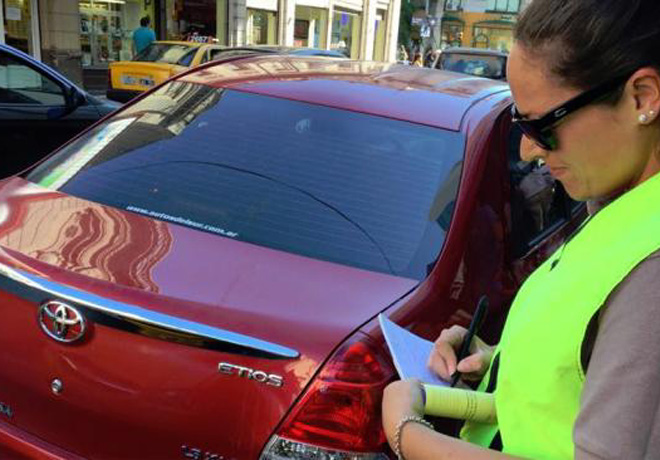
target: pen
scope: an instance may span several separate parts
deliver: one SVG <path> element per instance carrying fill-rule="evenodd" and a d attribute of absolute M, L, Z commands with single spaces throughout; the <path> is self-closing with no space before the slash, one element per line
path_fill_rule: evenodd
<path fill-rule="evenodd" d="M 461 347 L 457 356 L 457 364 L 467 356 L 468 356 L 473 338 L 477 333 L 486 315 L 489 303 L 487 296 L 483 295 L 479 300 L 477 307 L 466 334 L 463 340 Z M 460 373 L 456 370 L 451 378 L 450 386 L 454 388 L 460 377 Z"/>

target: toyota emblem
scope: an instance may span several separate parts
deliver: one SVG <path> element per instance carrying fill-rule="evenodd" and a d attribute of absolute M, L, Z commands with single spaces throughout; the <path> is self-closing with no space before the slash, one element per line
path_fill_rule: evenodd
<path fill-rule="evenodd" d="M 46 334 L 57 341 L 65 343 L 72 343 L 82 338 L 86 330 L 86 322 L 84 317 L 79 310 L 67 304 L 57 301 L 49 301 L 41 305 L 39 312 L 39 322 L 41 327 Z"/>

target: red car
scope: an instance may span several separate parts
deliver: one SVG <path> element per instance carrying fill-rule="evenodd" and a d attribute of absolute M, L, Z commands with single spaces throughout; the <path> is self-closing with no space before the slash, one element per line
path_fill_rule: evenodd
<path fill-rule="evenodd" d="M 517 155 L 521 134 L 511 127 L 509 88 L 500 82 L 404 66 L 288 56 L 256 56 L 202 66 L 166 82 L 99 123 L 23 175 L 0 182 L 0 440 L 0 458 L 95 459 L 386 459 L 389 455 L 379 415 L 382 388 L 396 376 L 375 318 L 382 312 L 422 336 L 433 339 L 444 326 L 469 323 L 477 300 L 484 293 L 491 299 L 486 336 L 495 340 L 512 297 L 523 278 L 556 248 L 582 217 L 583 207 L 571 201 L 540 165 L 521 163 Z"/>

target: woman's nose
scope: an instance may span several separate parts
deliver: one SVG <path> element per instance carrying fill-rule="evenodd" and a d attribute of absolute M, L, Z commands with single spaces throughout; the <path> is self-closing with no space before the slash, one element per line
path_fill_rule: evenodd
<path fill-rule="evenodd" d="M 538 146 L 538 145 L 527 137 L 528 136 L 523 135 L 521 142 L 520 149 L 520 156 L 523 161 L 530 162 L 539 159 L 545 160 L 547 155 L 547 151 Z"/>

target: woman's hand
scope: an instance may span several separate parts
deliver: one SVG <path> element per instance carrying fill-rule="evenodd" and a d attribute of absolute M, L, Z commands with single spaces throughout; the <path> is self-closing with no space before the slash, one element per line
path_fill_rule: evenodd
<path fill-rule="evenodd" d="M 390 384 L 385 388 L 383 398 L 382 409 L 383 427 L 389 443 L 392 447 L 395 443 L 396 429 L 397 425 L 404 417 L 413 415 L 422 416 L 424 408 L 423 393 L 422 383 L 414 378 L 409 380 L 397 381 Z"/>
<path fill-rule="evenodd" d="M 469 356 L 457 363 L 456 351 L 459 350 L 467 331 L 464 327 L 454 325 L 448 329 L 444 329 L 435 343 L 428 362 L 429 367 L 444 380 L 450 380 L 451 376 L 458 370 L 461 374 L 462 379 L 467 380 L 478 380 L 482 379 L 488 369 L 495 347 L 490 346 L 475 336 L 471 343 Z"/>

